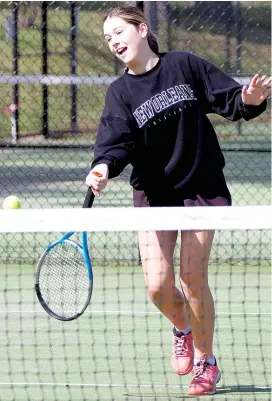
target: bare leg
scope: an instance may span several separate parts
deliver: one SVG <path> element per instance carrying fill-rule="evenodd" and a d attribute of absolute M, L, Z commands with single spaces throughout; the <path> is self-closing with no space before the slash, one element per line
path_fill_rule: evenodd
<path fill-rule="evenodd" d="M 150 298 L 159 310 L 180 330 L 187 328 L 190 324 L 185 310 L 185 306 L 183 294 L 175 286 L 175 277 L 173 265 L 173 255 L 177 237 L 177 231 L 149 231 L 149 232 L 139 232 L 139 243 L 145 282 Z"/>
<path fill-rule="evenodd" d="M 210 358 L 213 354 L 212 348 L 215 316 L 213 298 L 208 283 L 208 263 L 213 239 L 214 235 L 214 231 L 186 231 L 182 232 L 181 240 L 180 261 L 180 279 L 184 294 L 188 302 L 188 308 L 190 320 L 194 341 L 195 353 L 195 357 L 198 358 L 204 353 Z"/>

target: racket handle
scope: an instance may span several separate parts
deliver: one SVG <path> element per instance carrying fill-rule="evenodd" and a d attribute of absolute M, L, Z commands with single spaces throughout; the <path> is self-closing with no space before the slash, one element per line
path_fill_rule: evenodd
<path fill-rule="evenodd" d="M 90 208 L 92 207 L 95 196 L 92 191 L 90 187 L 89 187 L 83 204 L 83 208 Z M 93 170 L 92 174 L 98 177 L 102 177 L 102 174 L 100 172 L 94 171 Z"/>
<path fill-rule="evenodd" d="M 95 196 L 90 187 L 89 187 L 87 191 L 87 193 L 84 200 L 83 207 L 84 208 L 90 208 L 92 207 Z"/>

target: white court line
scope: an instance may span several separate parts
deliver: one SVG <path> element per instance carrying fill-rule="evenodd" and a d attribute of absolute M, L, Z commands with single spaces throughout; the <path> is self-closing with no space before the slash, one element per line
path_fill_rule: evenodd
<path fill-rule="evenodd" d="M 16 386 L 48 386 L 52 387 L 56 386 L 63 387 L 88 387 L 117 388 L 161 388 L 168 389 L 166 388 L 179 389 L 186 389 L 190 386 L 186 385 L 174 385 L 166 384 L 168 385 L 156 384 L 121 384 L 99 383 L 87 383 L 89 384 L 83 383 L 48 383 L 34 382 L 30 383 L 24 382 L 0 382 L 0 386 L 11 386 L 9 385 Z M 251 385 L 253 386 L 239 386 L 238 389 L 249 388 L 256 389 L 260 389 L 271 390 L 271 387 L 265 386 L 257 386 Z M 217 385 L 217 389 L 220 388 L 231 388 L 231 386 L 223 386 Z"/>
<path fill-rule="evenodd" d="M 120 310 L 122 311 L 116 310 L 91 310 L 88 314 L 110 314 L 117 315 L 115 314 L 122 315 L 140 316 L 151 315 L 160 315 L 161 313 L 162 312 L 148 311 L 142 311 Z M 268 316 L 272 316 L 272 312 L 221 312 L 217 312 L 216 315 L 230 316 L 235 315 L 241 315 L 243 316 L 248 315 L 257 316 L 261 315 Z M 8 313 L 15 314 L 43 314 L 46 313 L 42 310 L 36 310 L 38 311 L 32 310 L 0 310 L 0 314 L 10 314 Z M 89 312 L 86 312 L 85 315 L 88 313 Z"/>

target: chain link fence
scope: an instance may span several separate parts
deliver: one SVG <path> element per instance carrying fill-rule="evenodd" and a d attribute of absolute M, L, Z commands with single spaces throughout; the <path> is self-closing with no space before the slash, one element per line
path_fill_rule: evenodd
<path fill-rule="evenodd" d="M 105 9 L 120 3 L 95 1 L 87 2 L 0 2 L 0 89 L 2 95 L 0 99 L 1 199 L 12 193 L 21 197 L 24 207 L 77 207 L 81 205 L 85 190 L 84 180 L 92 160 L 92 147 L 94 142 L 107 88 L 110 82 L 122 73 L 123 66 L 110 53 L 102 33 L 102 19 Z M 190 1 L 182 2 L 127 2 L 143 8 L 152 28 L 158 39 L 161 51 L 180 50 L 192 52 L 214 63 L 241 83 L 248 83 L 254 73 L 270 75 L 271 33 L 271 2 Z M 218 116 L 209 116 L 215 128 L 227 162 L 225 172 L 235 204 L 270 204 L 270 106 L 267 111 L 253 121 L 232 123 Z M 131 206 L 132 202 L 131 190 L 128 183 L 129 166 L 118 179 L 112 181 L 104 195 L 99 202 L 100 206 L 116 205 Z"/>
<path fill-rule="evenodd" d="M 41 254 L 51 242 L 61 238 L 60 232 L 12 232 L 13 226 L 10 233 L 0 233 L 0 291 L 1 337 L 0 400 L 74 400 L 186 400 L 187 382 L 174 377 L 169 364 L 171 331 L 168 320 L 157 314 L 148 298 L 142 275 L 137 232 L 129 231 L 91 232 L 88 239 L 94 271 L 94 292 L 89 310 L 78 320 L 65 324 L 49 317 L 40 307 L 34 291 L 35 267 Z M 111 54 L 102 34 L 102 20 L 105 9 L 119 3 L 110 1 L 64 2 L 0 1 L 0 206 L 7 195 L 18 195 L 24 209 L 67 208 L 81 208 L 86 192 L 85 180 L 93 158 L 93 147 L 108 85 L 122 73 L 123 67 Z M 217 230 L 210 257 L 209 282 L 216 304 L 215 351 L 224 371 L 224 379 L 218 391 L 218 400 L 268 400 L 271 389 L 267 352 L 269 348 L 270 319 L 269 303 L 271 251 L 271 230 L 245 230 L 237 219 L 237 230 Z M 217 65 L 240 82 L 247 84 L 255 73 L 270 75 L 271 33 L 271 2 L 187 1 L 135 2 L 143 9 L 158 40 L 161 51 L 180 50 L 192 52 Z M 270 100 L 267 111 L 253 121 L 232 123 L 215 115 L 209 116 L 216 130 L 226 161 L 225 174 L 235 205 L 270 205 L 271 170 L 270 143 Z M 94 207 L 132 206 L 132 191 L 129 184 L 130 166 L 119 177 L 110 181 L 103 194 L 94 203 Z M 180 255 L 177 245 L 174 256 L 177 274 Z M 30 209 L 29 227 L 37 216 Z M 56 274 L 57 287 L 62 287 L 63 280 Z M 72 238 L 81 243 L 79 232 Z M 124 218 L 130 223 L 132 219 L 124 214 Z M 225 217 L 226 226 L 231 222 Z M 68 267 L 61 262 L 64 271 Z"/>

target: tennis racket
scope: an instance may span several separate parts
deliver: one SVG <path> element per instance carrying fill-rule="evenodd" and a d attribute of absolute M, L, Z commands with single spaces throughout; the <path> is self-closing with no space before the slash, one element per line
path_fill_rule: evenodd
<path fill-rule="evenodd" d="M 49 245 L 42 254 L 37 264 L 35 282 L 35 290 L 40 304 L 49 315 L 61 321 L 70 321 L 76 319 L 83 314 L 90 302 L 93 288 L 93 276 L 92 265 L 88 250 L 87 232 L 81 232 L 81 245 L 70 239 L 74 232 L 68 232 L 63 237 Z M 95 196 L 89 187 L 84 201 L 83 208 L 88 208 L 92 207 Z"/>

